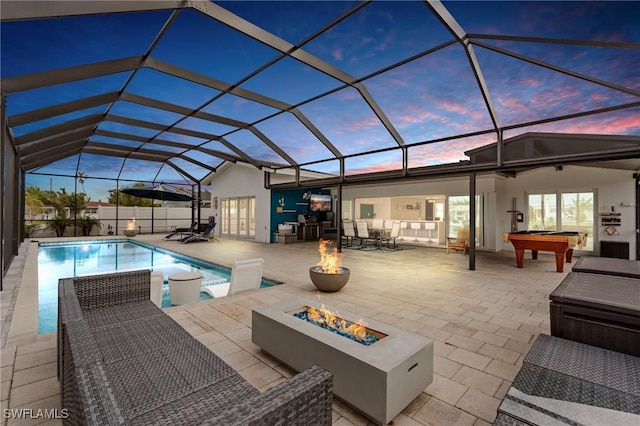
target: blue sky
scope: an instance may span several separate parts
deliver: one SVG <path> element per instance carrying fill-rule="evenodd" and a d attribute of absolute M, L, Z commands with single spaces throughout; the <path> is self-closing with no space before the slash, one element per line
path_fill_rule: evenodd
<path fill-rule="evenodd" d="M 493 129 L 492 121 L 463 48 L 458 43 L 443 46 L 454 39 L 423 2 L 411 1 L 372 2 L 309 41 L 310 37 L 359 4 L 355 1 L 218 2 L 220 6 L 287 42 L 299 46 L 310 55 L 358 79 L 407 145 Z M 501 126 L 507 126 L 640 101 L 637 95 L 576 78 L 500 53 L 502 49 L 640 92 L 640 2 L 450 2 L 443 3 L 465 32 L 478 36 L 473 47 Z M 293 58 L 284 57 L 259 73 L 255 72 L 282 55 L 278 51 L 193 10 L 183 10 L 151 52 L 153 58 L 279 101 L 298 109 L 343 155 L 397 147 L 396 141 L 358 90 Z M 121 90 L 134 94 L 252 124 L 299 164 L 333 158 L 333 154 L 291 113 L 237 96 L 147 68 L 134 73 L 126 72 L 7 95 L 7 112 L 9 116 L 76 99 Z M 171 13 L 166 11 L 158 11 L 1 23 L 1 78 L 144 54 Z M 249 131 L 119 100 L 109 113 L 220 136 L 258 160 L 284 163 L 283 158 Z M 172 168 L 148 162 L 82 155 L 41 168 L 41 172 L 84 171 L 90 176 L 111 177 L 120 170 L 122 179 L 178 181 L 182 179 Z M 586 133 L 640 135 L 640 108 L 635 108 L 530 127 L 525 130 Z M 482 136 L 410 148 L 411 167 L 460 161 L 466 150 L 495 141 L 495 132 Z M 168 131 L 163 132 L 112 122 L 102 122 L 97 129 L 206 147 L 230 154 L 234 151 L 219 142 Z M 349 159 L 348 174 L 401 167 L 398 151 Z M 106 105 L 13 128 L 16 137 L 68 120 L 106 111 Z M 611 42 L 611 47 L 486 39 L 484 34 Z M 217 168 L 223 159 L 191 149 L 182 149 L 186 156 Z M 173 162 L 198 179 L 209 171 L 180 158 Z M 142 148 L 142 143 L 102 136 L 91 136 L 92 141 Z M 179 149 L 149 142 L 144 148 L 177 154 Z M 336 174 L 337 161 L 309 168 Z M 385 69 L 436 47 L 435 51 L 390 69 Z M 511 130 L 506 133 L 512 136 L 524 130 Z M 633 43 L 624 48 L 614 43 Z"/>

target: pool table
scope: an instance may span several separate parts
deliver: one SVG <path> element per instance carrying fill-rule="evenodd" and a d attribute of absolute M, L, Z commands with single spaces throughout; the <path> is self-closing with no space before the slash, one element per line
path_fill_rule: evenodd
<path fill-rule="evenodd" d="M 551 251 L 555 253 L 556 259 L 556 272 L 563 272 L 564 262 L 571 263 L 572 259 L 573 249 L 576 245 L 582 247 L 586 242 L 587 234 L 579 232 L 563 231 L 550 231 L 528 230 L 509 233 L 504 242 L 511 241 L 515 249 L 516 263 L 517 268 L 523 268 L 524 264 L 524 250 L 531 250 L 532 254 L 532 259 L 537 259 L 538 251 Z"/>

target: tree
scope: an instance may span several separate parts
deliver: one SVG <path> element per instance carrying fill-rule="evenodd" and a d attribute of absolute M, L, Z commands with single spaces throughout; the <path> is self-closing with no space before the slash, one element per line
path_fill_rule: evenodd
<path fill-rule="evenodd" d="M 45 205 L 43 200 L 45 199 L 43 192 L 40 188 L 32 186 L 28 186 L 25 191 L 25 208 L 29 211 L 32 218 L 43 213 Z"/>
<path fill-rule="evenodd" d="M 55 207 L 58 216 L 66 216 L 67 207 L 71 213 L 71 217 L 74 217 L 86 208 L 87 198 L 86 193 L 67 193 L 65 188 L 61 188 L 58 192 L 47 190 L 43 190 L 37 187 L 31 186 L 25 189 L 25 201 L 26 207 L 30 209 L 33 215 L 41 213 L 44 207 Z"/>
<path fill-rule="evenodd" d="M 109 189 L 108 192 L 109 193 L 108 202 L 114 204 L 118 204 L 121 206 L 128 206 L 151 207 L 153 204 L 153 200 L 137 197 L 122 193 L 118 194 L 119 190 L 117 189 Z M 146 184 L 142 183 L 137 183 L 129 187 L 135 188 L 139 188 L 147 186 Z M 124 188 L 120 188 L 120 192 Z"/>
<path fill-rule="evenodd" d="M 57 194 L 57 204 L 55 204 L 56 209 L 60 215 L 64 213 L 66 208 L 70 208 L 70 217 L 74 217 L 86 208 L 87 198 L 85 193 L 72 194 L 67 194 L 65 188 L 60 188 L 60 190 Z"/>
<path fill-rule="evenodd" d="M 78 172 L 77 177 L 78 183 L 80 183 L 82 187 L 84 193 L 86 194 L 86 189 L 85 191 L 84 183 L 86 179 L 86 173 L 84 172 Z"/>

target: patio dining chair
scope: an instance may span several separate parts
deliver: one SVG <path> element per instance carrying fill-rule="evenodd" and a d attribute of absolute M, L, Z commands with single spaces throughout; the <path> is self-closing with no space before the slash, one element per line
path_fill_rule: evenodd
<path fill-rule="evenodd" d="M 391 248 L 396 248 L 396 239 L 399 237 L 400 233 L 400 225 L 401 225 L 400 221 L 394 221 L 391 226 L 391 229 L 389 233 L 382 238 L 383 243 L 386 242 L 387 246 Z"/>
<path fill-rule="evenodd" d="M 384 228 L 384 220 L 382 219 L 373 219 L 372 222 L 372 229 L 379 230 L 383 230 Z"/>
<path fill-rule="evenodd" d="M 357 238 L 354 226 L 353 221 L 349 219 L 343 219 L 342 221 L 343 235 L 346 239 L 346 246 L 349 247 L 353 244 L 353 239 Z"/>
<path fill-rule="evenodd" d="M 358 238 L 361 240 L 361 244 L 365 247 L 367 240 L 375 241 L 375 237 L 369 231 L 368 224 L 366 220 L 356 220 L 356 224 L 357 234 Z"/>

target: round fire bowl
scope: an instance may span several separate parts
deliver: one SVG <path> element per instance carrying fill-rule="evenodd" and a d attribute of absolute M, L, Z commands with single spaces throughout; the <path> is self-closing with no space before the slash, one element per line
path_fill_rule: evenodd
<path fill-rule="evenodd" d="M 309 272 L 312 283 L 321 291 L 330 292 L 334 292 L 338 291 L 346 285 L 350 277 L 350 273 L 349 269 L 342 267 L 339 273 L 334 273 L 336 274 L 322 272 L 322 271 L 318 266 L 310 268 Z"/>
<path fill-rule="evenodd" d="M 128 237 L 135 237 L 137 235 L 137 231 L 136 230 L 132 230 L 126 229 L 124 230 L 123 231 L 124 235 Z"/>

